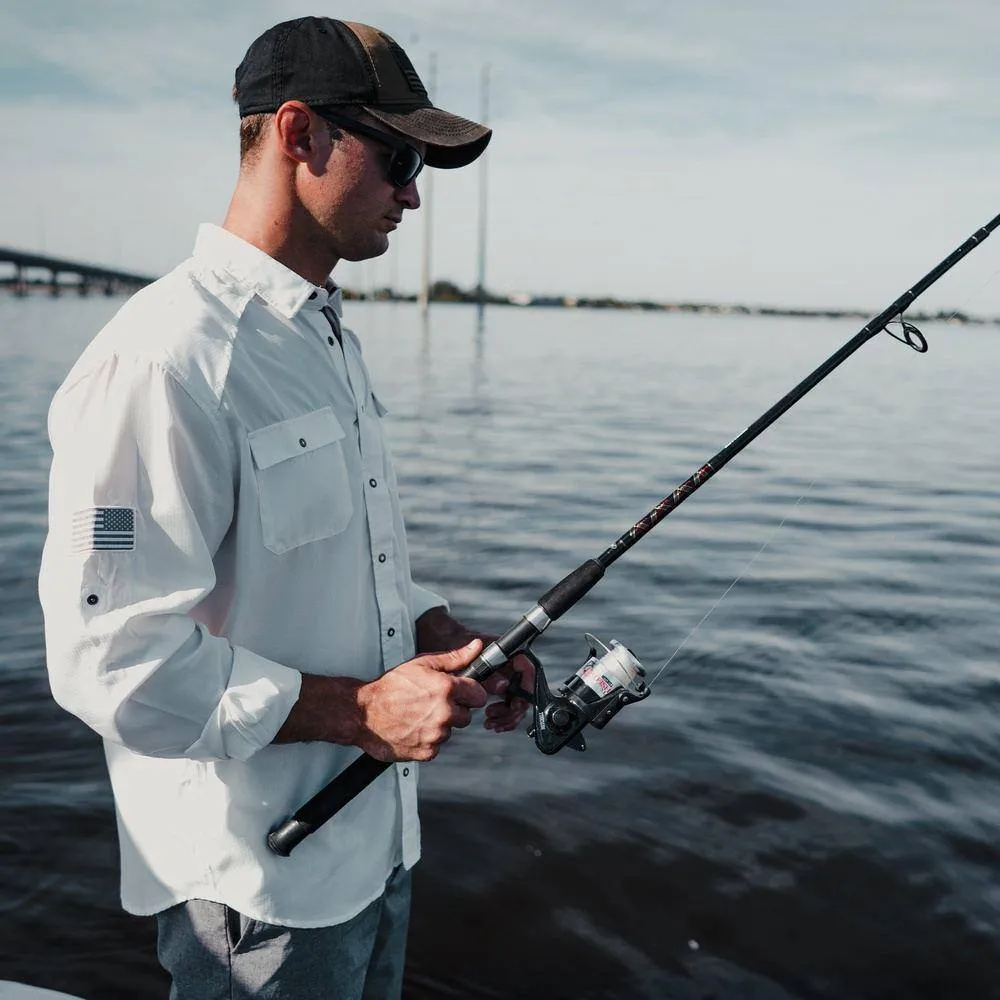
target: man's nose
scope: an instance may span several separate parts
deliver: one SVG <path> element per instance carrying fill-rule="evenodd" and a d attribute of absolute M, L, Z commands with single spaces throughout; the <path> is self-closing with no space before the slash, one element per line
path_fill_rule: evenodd
<path fill-rule="evenodd" d="M 413 180 L 403 188 L 397 189 L 396 198 L 405 208 L 415 210 L 420 207 L 421 201 L 417 187 L 416 179 Z"/>

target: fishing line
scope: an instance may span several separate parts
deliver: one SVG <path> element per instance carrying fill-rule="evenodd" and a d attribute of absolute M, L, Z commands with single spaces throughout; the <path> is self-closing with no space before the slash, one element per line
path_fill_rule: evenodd
<path fill-rule="evenodd" d="M 648 683 L 651 688 L 670 664 L 732 591 L 747 575 L 757 560 L 770 545 L 787 520 L 804 501 L 815 485 L 814 478 L 807 488 L 769 535 L 755 555 L 749 560 L 740 572 L 655 673 Z M 969 303 L 981 295 L 983 291 L 1000 277 L 1000 267 L 991 276 L 956 306 L 947 317 L 936 317 L 931 321 L 948 323 L 962 312 Z M 899 323 L 903 330 L 904 335 L 900 336 L 887 329 L 891 336 L 913 347 L 918 346 L 911 337 L 919 337 L 919 343 L 925 343 L 918 329 L 900 315 L 886 326 Z M 675 679 L 680 674 L 674 674 Z"/>
<path fill-rule="evenodd" d="M 1000 276 L 1000 267 L 980 286 L 976 289 L 964 300 L 952 312 L 943 322 L 949 322 L 957 316 L 966 306 L 970 302 L 977 297 Z"/>
<path fill-rule="evenodd" d="M 647 685 L 652 687 L 681 651 L 734 589 L 748 574 L 758 559 L 771 544 L 778 533 L 795 511 L 804 501 L 815 485 L 814 478 L 807 488 L 794 503 L 789 511 L 773 529 L 759 549 L 659 668 Z M 913 324 L 899 316 L 886 325 L 900 324 L 904 334 L 898 335 L 887 328 L 887 332 L 896 339 L 918 349 L 921 343 L 926 347 L 923 337 Z M 936 317 L 931 321 L 948 323 L 962 312 L 968 304 L 982 294 L 984 290 L 1000 277 L 1000 267 L 991 276 L 956 306 L 947 317 Z M 683 672 L 672 674 L 673 679 L 680 677 Z"/>
<path fill-rule="evenodd" d="M 975 289 L 964 299 L 946 317 L 927 317 L 927 321 L 949 323 L 964 310 L 969 303 L 981 295 L 985 289 L 995 282 L 1000 274 L 1000 269 L 996 269 L 979 287 Z M 923 337 L 917 329 L 900 315 L 890 321 L 886 326 L 886 332 L 896 339 L 909 345 L 914 346 L 906 336 L 906 329 L 914 330 L 922 341 Z M 887 326 L 900 323 L 904 331 L 904 335 L 900 336 L 889 330 Z M 979 323 L 978 319 L 972 322 Z"/>
<path fill-rule="evenodd" d="M 769 546 L 786 522 L 802 504 L 815 485 L 816 480 L 814 478 L 807 488 L 800 496 L 781 520 L 772 530 L 759 549 L 685 637 L 650 680 L 647 686 L 652 687 L 685 645 L 699 630 L 705 622 L 749 572 L 758 559 Z"/>
<path fill-rule="evenodd" d="M 787 521 L 804 501 L 815 485 L 817 479 L 813 479 L 782 519 L 773 529 L 759 549 L 659 668 L 647 684 L 652 687 L 681 651 L 734 589 L 748 574 L 758 559 L 769 546 Z M 984 290 L 1000 277 L 1000 267 L 991 276 L 956 306 L 948 316 L 932 320 L 947 323 L 963 312 L 967 305 L 982 294 Z M 923 343 L 923 337 L 915 327 L 900 315 L 886 326 L 899 323 L 903 330 L 903 335 L 899 336 L 887 329 L 891 336 L 911 346 L 916 346 L 911 338 L 917 336 Z M 680 676 L 681 672 L 672 675 L 674 679 Z"/>

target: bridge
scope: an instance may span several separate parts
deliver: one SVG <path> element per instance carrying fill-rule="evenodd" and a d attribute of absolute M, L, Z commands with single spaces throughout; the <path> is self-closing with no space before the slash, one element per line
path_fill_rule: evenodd
<path fill-rule="evenodd" d="M 12 273 L 0 276 L 0 288 L 7 287 L 16 295 L 26 295 L 33 287 L 45 290 L 57 297 L 63 291 L 75 291 L 80 295 L 86 295 L 95 289 L 109 295 L 134 291 L 154 281 L 154 277 L 0 246 L 0 265 L 12 265 Z"/>

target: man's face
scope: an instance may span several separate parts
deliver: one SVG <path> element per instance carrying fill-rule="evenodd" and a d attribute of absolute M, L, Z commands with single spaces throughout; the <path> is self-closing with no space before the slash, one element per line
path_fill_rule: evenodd
<path fill-rule="evenodd" d="M 315 141 L 326 144 L 329 153 L 319 173 L 310 172 L 307 205 L 322 230 L 322 236 L 338 259 L 357 261 L 379 256 L 388 250 L 390 233 L 400 224 L 404 210 L 419 208 L 420 202 L 415 180 L 400 189 L 389 180 L 388 167 L 394 149 L 374 138 L 339 129 L 340 138 L 331 141 L 330 126 L 318 118 Z M 358 121 L 384 132 L 384 126 L 362 116 Z M 418 143 L 413 143 L 420 152 L 425 152 Z"/>

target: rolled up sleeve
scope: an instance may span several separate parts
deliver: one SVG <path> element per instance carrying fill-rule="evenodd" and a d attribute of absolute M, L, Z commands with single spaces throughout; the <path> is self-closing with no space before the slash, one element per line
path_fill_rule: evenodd
<path fill-rule="evenodd" d="M 449 602 L 443 597 L 428 589 L 413 583 L 411 591 L 411 617 L 414 622 L 427 611 L 435 607 L 443 607 L 447 610 L 450 610 Z"/>
<path fill-rule="evenodd" d="M 272 740 L 299 695 L 300 672 L 234 645 L 198 620 L 197 606 L 216 586 L 213 559 L 233 520 L 237 460 L 217 414 L 193 397 L 170 372 L 151 361 L 110 356 L 62 386 L 50 409 L 49 430 L 53 451 L 49 500 L 49 526 L 39 579 L 49 676 L 54 698 L 103 737 L 142 755 L 210 760 L 245 759 Z"/>

